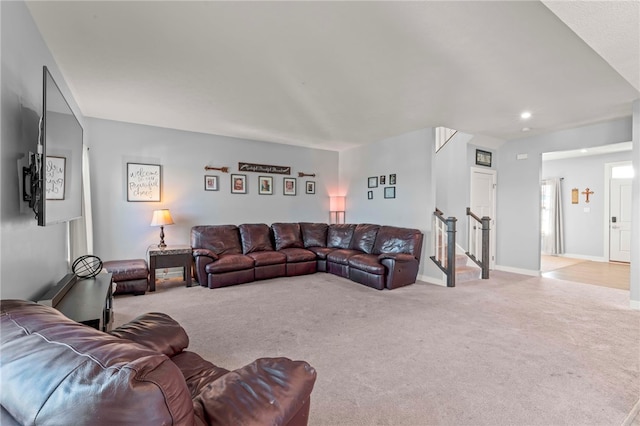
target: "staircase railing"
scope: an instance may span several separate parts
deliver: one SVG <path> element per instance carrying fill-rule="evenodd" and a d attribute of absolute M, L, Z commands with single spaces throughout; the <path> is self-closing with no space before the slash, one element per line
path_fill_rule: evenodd
<path fill-rule="evenodd" d="M 474 214 L 468 206 L 466 212 L 468 219 L 469 232 L 468 233 L 468 247 L 467 256 L 473 260 L 482 270 L 481 279 L 489 279 L 490 253 L 490 217 L 484 216 L 481 218 Z"/>
<path fill-rule="evenodd" d="M 446 274 L 447 280 L 447 287 L 455 287 L 455 250 L 456 244 L 455 240 L 456 226 L 457 219 L 454 217 L 445 218 L 443 212 L 436 208 L 434 215 L 434 236 L 435 246 L 433 251 L 435 255 L 430 257 L 435 264 Z"/>

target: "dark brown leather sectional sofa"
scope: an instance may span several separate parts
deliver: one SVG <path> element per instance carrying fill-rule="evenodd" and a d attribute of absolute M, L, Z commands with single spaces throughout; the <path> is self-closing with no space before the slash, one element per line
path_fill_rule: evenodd
<path fill-rule="evenodd" d="M 307 425 L 311 394 L 316 378 L 316 372 L 308 363 L 281 358 L 261 358 L 232 372 L 220 367 L 187 350 L 189 339 L 184 329 L 168 315 L 159 313 L 145 314 L 107 334 L 71 320 L 53 308 L 27 301 L 1 300 L 0 305 L 2 361 L 0 371 L 2 375 L 2 391 L 0 395 L 0 422 L 3 426 L 46 424 L 69 425 L 263 425 Z"/>
<path fill-rule="evenodd" d="M 417 276 L 422 247 L 423 234 L 416 229 L 370 224 L 331 224 L 302 222 L 298 223 L 250 224 L 194 226 L 191 230 L 191 245 L 193 249 L 195 276 L 200 285 L 214 288 L 285 276 L 294 276 L 319 272 L 328 272 L 377 289 L 392 289 L 414 283 Z"/>

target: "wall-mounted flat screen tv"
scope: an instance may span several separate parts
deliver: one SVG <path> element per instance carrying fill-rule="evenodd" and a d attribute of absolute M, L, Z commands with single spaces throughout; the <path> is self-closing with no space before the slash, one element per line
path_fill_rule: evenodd
<path fill-rule="evenodd" d="M 42 226 L 69 221 L 82 217 L 82 180 L 83 146 L 83 130 L 79 122 L 46 66 L 43 69 L 43 110 L 41 134 L 42 152 L 41 170 L 39 175 L 41 192 L 38 202 L 38 225 Z"/>

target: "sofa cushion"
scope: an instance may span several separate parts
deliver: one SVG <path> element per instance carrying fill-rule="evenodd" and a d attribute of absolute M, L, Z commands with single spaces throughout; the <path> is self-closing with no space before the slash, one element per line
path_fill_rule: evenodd
<path fill-rule="evenodd" d="M 326 259 L 328 254 L 337 249 L 333 248 L 325 247 L 309 247 L 307 249 L 315 253 L 318 259 L 322 259 L 322 260 Z"/>
<path fill-rule="evenodd" d="M 338 249 L 333 251 L 327 255 L 327 261 L 338 264 L 344 265 L 348 265 L 348 259 L 352 256 L 357 255 L 363 253 L 361 251 L 349 249 Z"/>
<path fill-rule="evenodd" d="M 167 314 L 154 312 L 156 313 L 146 313 L 119 327 L 111 331 L 110 334 L 120 338 L 129 340 L 135 342 L 155 351 L 162 353 L 170 357 L 179 353 L 188 347 L 189 339 L 184 329 L 172 318 Z"/>
<path fill-rule="evenodd" d="M 251 257 L 240 254 L 227 254 L 219 257 L 219 259 L 206 265 L 204 270 L 208 273 L 220 273 L 250 269 L 254 267 L 254 261 Z"/>
<path fill-rule="evenodd" d="M 303 248 L 304 246 L 301 235 L 300 226 L 298 223 L 275 223 L 271 226 L 274 234 L 275 244 L 275 249 L 280 250 L 288 248 Z"/>
<path fill-rule="evenodd" d="M 422 234 L 419 230 L 415 229 L 387 226 L 383 226 L 379 229 L 373 249 L 373 254 L 390 253 L 404 253 L 413 255 L 418 260 L 421 254 Z"/>
<path fill-rule="evenodd" d="M 286 255 L 287 262 L 290 263 L 302 262 L 311 261 L 315 261 L 316 257 L 315 253 L 309 250 L 300 248 L 287 248 L 279 251 Z"/>
<path fill-rule="evenodd" d="M 172 362 L 180 369 L 185 379 L 188 388 L 191 394 L 192 398 L 196 397 L 207 385 L 225 374 L 229 372 L 229 370 L 219 367 L 210 362 L 205 360 L 196 353 L 188 351 L 184 351 L 171 358 Z"/>
<path fill-rule="evenodd" d="M 327 239 L 328 225 L 323 223 L 311 223 L 301 222 L 300 224 L 304 246 L 305 248 L 314 247 L 326 247 L 327 243 Z"/>
<path fill-rule="evenodd" d="M 258 251 L 273 251 L 273 246 L 271 240 L 271 231 L 268 225 L 264 224 L 240 224 L 239 229 L 241 238 L 243 254 L 246 254 Z"/>
<path fill-rule="evenodd" d="M 280 264 L 284 264 L 286 261 L 286 256 L 283 252 L 269 251 L 259 251 L 247 254 L 247 256 L 252 258 L 256 267 L 268 265 Z"/>
<path fill-rule="evenodd" d="M 191 246 L 195 249 L 203 248 L 211 251 L 218 255 L 227 254 L 242 254 L 242 249 L 238 227 L 234 225 L 206 225 L 204 226 L 194 226 L 191 230 Z"/>
<path fill-rule="evenodd" d="M 351 244 L 351 248 L 357 250 L 370 254 L 372 251 L 380 225 L 366 224 L 358 224 L 355 228 Z"/>
<path fill-rule="evenodd" d="M 344 249 L 348 249 L 351 247 L 351 243 L 353 235 L 355 229 L 355 225 L 351 224 L 331 224 L 328 229 L 327 240 L 327 247 L 330 247 Z"/>
<path fill-rule="evenodd" d="M 385 267 L 380 263 L 378 259 L 378 255 L 370 254 L 360 254 L 352 256 L 348 259 L 348 264 L 350 268 L 358 269 L 368 273 L 379 275 L 385 274 Z"/>

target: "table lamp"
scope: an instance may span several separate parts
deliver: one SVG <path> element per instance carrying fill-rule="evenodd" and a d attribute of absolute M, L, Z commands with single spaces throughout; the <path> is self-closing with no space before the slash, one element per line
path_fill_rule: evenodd
<path fill-rule="evenodd" d="M 175 224 L 168 209 L 161 209 L 153 211 L 153 216 L 150 226 L 160 226 L 161 229 L 160 234 L 160 242 L 158 245 L 159 248 L 163 248 L 167 246 L 164 241 L 164 225 L 170 225 Z"/>

